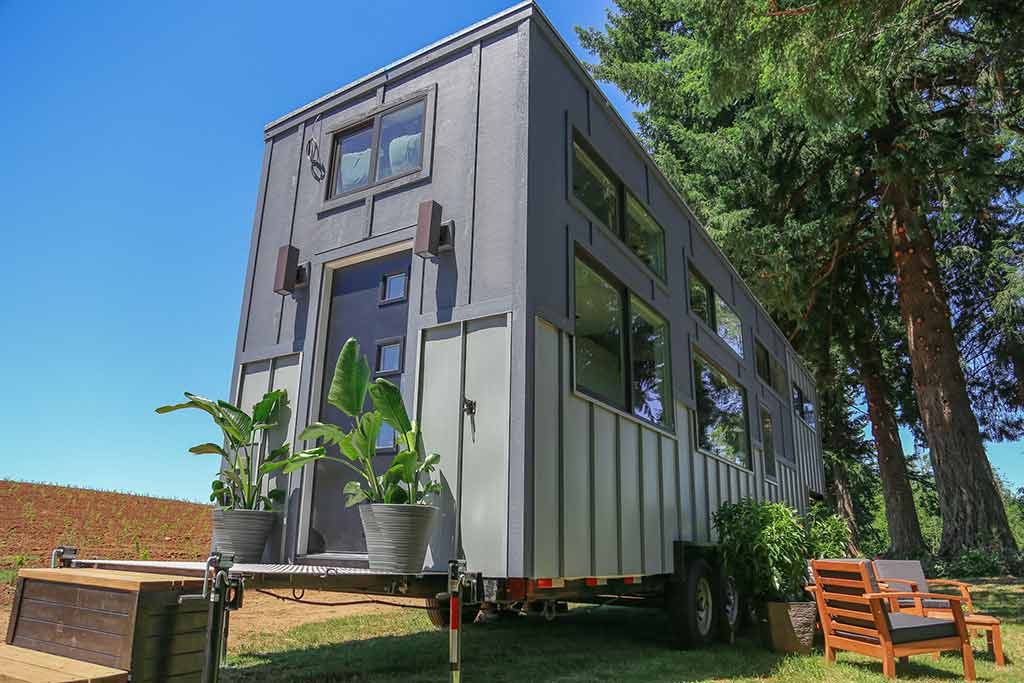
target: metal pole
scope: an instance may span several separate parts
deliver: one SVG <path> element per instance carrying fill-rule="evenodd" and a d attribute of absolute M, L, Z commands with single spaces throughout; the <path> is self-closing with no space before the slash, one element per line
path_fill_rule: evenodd
<path fill-rule="evenodd" d="M 203 683 L 218 683 L 220 664 L 221 659 L 227 584 L 227 572 L 218 569 L 213 582 L 209 597 L 207 636 L 204 655 Z"/>
<path fill-rule="evenodd" d="M 450 560 L 449 565 L 448 587 L 449 601 L 449 649 L 450 683 L 461 683 L 461 644 L 462 626 L 461 622 L 462 590 L 463 580 L 461 564 L 458 560 Z"/>

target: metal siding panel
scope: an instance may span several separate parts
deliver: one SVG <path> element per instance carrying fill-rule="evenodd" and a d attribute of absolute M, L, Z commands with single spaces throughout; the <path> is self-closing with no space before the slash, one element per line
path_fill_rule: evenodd
<path fill-rule="evenodd" d="M 661 521 L 662 503 L 659 476 L 660 458 L 658 433 L 641 426 L 641 453 L 643 523 L 644 573 L 657 573 L 661 572 L 662 539 Z"/>
<path fill-rule="evenodd" d="M 721 496 L 719 464 L 718 460 L 704 455 L 705 464 L 707 492 L 708 496 L 705 525 L 710 540 L 717 541 L 717 533 L 713 525 L 713 516 L 718 509 L 722 501 Z"/>
<path fill-rule="evenodd" d="M 694 492 L 694 518 L 696 533 L 695 541 L 700 542 L 710 539 L 709 518 L 709 511 L 711 494 L 709 485 L 708 460 L 706 456 L 698 452 L 692 452 L 692 457 L 694 468 L 693 472 Z"/>
<path fill-rule="evenodd" d="M 662 571 L 667 572 L 672 571 L 672 545 L 674 540 L 680 540 L 678 513 L 678 500 L 677 496 L 679 477 L 678 473 L 679 461 L 677 454 L 677 442 L 667 437 L 661 437 L 661 485 L 662 507 Z"/>
<path fill-rule="evenodd" d="M 643 529 L 638 448 L 639 440 L 639 427 L 632 421 L 619 416 L 620 438 L 620 452 L 619 467 L 621 518 L 622 572 L 626 574 L 640 574 L 643 568 L 642 547 Z"/>
<path fill-rule="evenodd" d="M 558 522 L 559 498 L 558 484 L 559 480 L 558 464 L 559 402 L 562 389 L 559 374 L 560 334 L 556 329 L 545 323 L 538 321 L 536 326 L 535 357 L 534 448 L 533 452 L 534 496 L 534 560 L 532 577 L 557 577 L 559 570 L 559 535 Z"/>
<path fill-rule="evenodd" d="M 614 575 L 618 573 L 619 541 L 619 509 L 617 497 L 616 432 L 616 415 L 602 408 L 596 406 L 593 411 L 594 417 L 593 439 L 594 453 L 594 511 L 595 575 L 600 576 Z"/>
<path fill-rule="evenodd" d="M 469 571 L 480 572 L 487 576 L 503 576 L 507 575 L 508 481 L 509 365 L 508 317 L 503 315 L 465 323 L 465 398 L 477 402 L 475 415 L 463 421 L 463 444 L 461 502 L 462 547 Z"/>
<path fill-rule="evenodd" d="M 692 541 L 696 539 L 696 503 L 693 482 L 693 457 L 689 432 L 689 412 L 679 407 L 677 411 L 677 427 L 678 469 L 677 494 L 679 525 L 679 539 Z"/>
<path fill-rule="evenodd" d="M 562 472 L 563 520 L 562 534 L 564 566 L 563 577 L 584 577 L 590 575 L 591 541 L 590 516 L 590 412 L 588 403 L 570 395 L 566 399 L 563 432 L 563 468 Z"/>
<path fill-rule="evenodd" d="M 454 542 L 456 530 L 456 498 L 459 488 L 459 429 L 461 409 L 462 342 L 460 324 L 454 324 L 428 330 L 423 333 L 419 387 L 419 422 L 422 426 L 422 438 L 426 451 L 440 454 L 438 473 L 443 492 L 437 497 L 441 511 L 441 518 L 434 531 L 428 549 L 426 567 L 436 570 L 446 570 L 447 562 L 455 555 Z"/>
<path fill-rule="evenodd" d="M 271 376 L 271 360 L 265 360 L 244 364 L 238 406 L 247 412 L 251 412 L 252 408 L 269 389 Z"/>

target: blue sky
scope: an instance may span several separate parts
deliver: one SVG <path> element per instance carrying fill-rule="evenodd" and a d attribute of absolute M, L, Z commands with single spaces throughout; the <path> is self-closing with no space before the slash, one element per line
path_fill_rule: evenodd
<path fill-rule="evenodd" d="M 218 437 L 202 415 L 155 416 L 153 407 L 176 400 L 184 389 L 210 396 L 227 395 L 266 122 L 448 34 L 504 8 L 508 3 L 487 1 L 381 2 L 303 4 L 297 8 L 266 2 L 200 4 L 120 3 L 52 3 L 0 2 L 0 24 L 8 28 L 0 45 L 1 140 L 0 165 L 0 265 L 8 290 L 0 309 L 6 327 L 0 373 L 7 389 L 0 396 L 4 440 L 0 450 L 0 477 L 80 485 L 192 499 L 203 498 L 217 466 L 210 456 L 187 456 L 188 446 Z M 577 51 L 573 26 L 601 24 L 605 3 L 595 0 L 549 1 L 541 7 Z M 992 448 L 992 463 L 1019 485 L 1024 485 L 1024 448 L 1018 443 Z M 615 89 L 605 88 L 611 100 L 628 117 L 631 107 Z"/>

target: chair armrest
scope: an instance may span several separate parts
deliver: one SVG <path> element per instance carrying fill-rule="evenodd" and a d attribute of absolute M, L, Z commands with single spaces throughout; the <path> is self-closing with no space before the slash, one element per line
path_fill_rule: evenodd
<path fill-rule="evenodd" d="M 890 584 L 899 584 L 909 586 L 909 590 L 912 592 L 919 592 L 919 587 L 916 582 L 910 580 L 887 578 L 883 581 L 880 581 L 879 584 L 882 589 L 887 591 L 890 590 Z"/>
<path fill-rule="evenodd" d="M 947 594 L 904 591 L 885 591 L 876 593 L 866 593 L 862 597 L 872 600 L 887 600 L 891 598 L 913 598 L 943 600 L 950 602 L 950 604 L 963 602 L 962 597 Z"/>
<path fill-rule="evenodd" d="M 805 591 L 813 595 L 818 589 L 818 586 L 815 584 L 808 584 L 803 587 Z"/>
<path fill-rule="evenodd" d="M 971 586 L 966 583 L 958 581 L 946 579 L 929 579 L 929 585 L 949 586 L 957 588 L 963 601 L 967 603 L 967 609 L 969 613 L 974 613 L 973 602 L 970 593 Z"/>

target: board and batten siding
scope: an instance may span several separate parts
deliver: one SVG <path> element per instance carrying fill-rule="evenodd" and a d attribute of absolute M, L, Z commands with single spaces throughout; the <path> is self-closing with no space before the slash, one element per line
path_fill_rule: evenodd
<path fill-rule="evenodd" d="M 754 470 L 745 469 L 693 448 L 693 413 L 682 402 L 675 402 L 676 435 L 669 435 L 625 414 L 572 391 L 572 336 L 541 318 L 535 318 L 535 388 L 533 446 L 533 576 L 570 578 L 626 576 L 672 572 L 672 543 L 677 540 L 706 544 L 718 540 L 711 519 L 721 504 L 746 498 L 778 500 L 801 510 L 803 496 L 795 468 L 779 461 L 777 482 L 764 479 L 761 450 L 754 452 Z"/>

